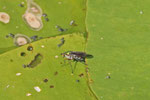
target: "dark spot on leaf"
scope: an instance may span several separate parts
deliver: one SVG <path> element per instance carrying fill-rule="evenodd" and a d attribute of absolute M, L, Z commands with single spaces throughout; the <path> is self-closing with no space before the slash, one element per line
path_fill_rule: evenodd
<path fill-rule="evenodd" d="M 43 58 L 43 56 L 39 53 L 35 56 L 34 60 L 31 61 L 27 66 L 27 67 L 32 68 L 33 68 L 40 64 Z"/>
<path fill-rule="evenodd" d="M 84 75 L 82 72 L 79 76 L 79 77 L 83 77 Z"/>
<path fill-rule="evenodd" d="M 10 62 L 13 62 L 12 58 L 11 60 L 10 58 Z"/>
<path fill-rule="evenodd" d="M 27 49 L 28 51 L 32 51 L 33 49 L 33 47 L 32 46 L 28 46 Z"/>
<path fill-rule="evenodd" d="M 58 74 L 57 70 L 54 74 L 54 75 L 58 75 Z"/>
<path fill-rule="evenodd" d="M 54 85 L 50 85 L 50 88 L 54 88 Z"/>
<path fill-rule="evenodd" d="M 10 36 L 6 35 L 6 39 L 7 38 Z"/>
<path fill-rule="evenodd" d="M 26 53 L 25 52 L 21 52 L 20 55 L 24 57 L 25 55 L 26 57 Z"/>
<path fill-rule="evenodd" d="M 63 64 L 61 61 L 60 64 Z"/>

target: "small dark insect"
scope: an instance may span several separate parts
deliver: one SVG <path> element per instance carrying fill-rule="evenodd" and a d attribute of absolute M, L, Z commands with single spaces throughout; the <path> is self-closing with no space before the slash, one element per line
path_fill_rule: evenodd
<path fill-rule="evenodd" d="M 68 30 L 66 29 L 64 29 L 59 26 L 57 26 L 55 27 L 59 30 L 57 31 L 63 32 Z"/>
<path fill-rule="evenodd" d="M 64 38 L 65 37 L 61 38 L 61 43 L 56 46 L 61 47 L 65 42 Z"/>
<path fill-rule="evenodd" d="M 48 23 L 49 19 L 50 18 L 45 18 L 45 22 L 46 20 Z"/>
<path fill-rule="evenodd" d="M 38 36 L 36 35 L 31 37 L 30 38 L 34 41 L 36 41 L 38 38 Z"/>
<path fill-rule="evenodd" d="M 47 82 L 48 82 L 48 79 L 45 79 L 42 81 Z"/>
<path fill-rule="evenodd" d="M 79 62 L 84 62 L 85 64 L 85 59 L 88 58 L 93 58 L 93 56 L 85 53 L 86 52 L 78 52 L 72 51 L 68 51 L 61 54 L 61 55 L 67 59 L 67 60 L 71 60 Z"/>
<path fill-rule="evenodd" d="M 45 13 L 42 14 L 43 17 L 47 17 L 47 14 Z"/>
<path fill-rule="evenodd" d="M 80 80 L 76 80 L 76 82 L 80 82 Z"/>
<path fill-rule="evenodd" d="M 11 33 L 8 34 L 8 35 L 13 38 L 15 37 L 15 35 Z"/>
<path fill-rule="evenodd" d="M 32 46 L 28 46 L 27 50 L 30 51 L 34 50 L 33 49 L 33 47 Z"/>
<path fill-rule="evenodd" d="M 19 4 L 20 7 L 24 7 L 24 5 L 23 4 Z"/>
<path fill-rule="evenodd" d="M 50 88 L 54 88 L 54 85 L 50 85 Z"/>
<path fill-rule="evenodd" d="M 71 60 L 75 62 L 74 70 L 72 67 L 71 63 L 70 63 L 72 71 L 72 73 L 73 73 L 76 67 L 77 62 L 81 62 L 85 64 L 86 65 L 85 59 L 88 58 L 93 58 L 93 56 L 89 54 L 87 54 L 84 52 L 83 52 L 69 51 L 65 52 L 61 54 L 65 59 L 70 61 Z"/>

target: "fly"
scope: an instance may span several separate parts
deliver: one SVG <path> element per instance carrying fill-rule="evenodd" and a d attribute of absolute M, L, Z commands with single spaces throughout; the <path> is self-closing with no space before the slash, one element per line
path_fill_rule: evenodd
<path fill-rule="evenodd" d="M 76 67 L 77 62 L 80 62 L 85 64 L 86 65 L 87 65 L 85 59 L 88 58 L 86 59 L 91 58 L 93 58 L 93 56 L 89 54 L 84 53 L 86 52 L 71 51 L 66 51 L 68 52 L 65 52 L 61 54 L 63 57 L 64 58 L 67 60 L 70 60 L 75 62 L 74 69 L 72 67 L 71 62 L 70 64 L 72 71 L 73 74 L 74 72 L 74 71 Z"/>

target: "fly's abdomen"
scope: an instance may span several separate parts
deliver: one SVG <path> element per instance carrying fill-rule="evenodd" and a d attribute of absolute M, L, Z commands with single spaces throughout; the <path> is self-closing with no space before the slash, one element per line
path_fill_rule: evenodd
<path fill-rule="evenodd" d="M 74 57 L 73 55 L 74 60 L 78 61 L 82 61 L 80 62 L 85 61 L 85 59 L 79 56 L 74 55 Z"/>

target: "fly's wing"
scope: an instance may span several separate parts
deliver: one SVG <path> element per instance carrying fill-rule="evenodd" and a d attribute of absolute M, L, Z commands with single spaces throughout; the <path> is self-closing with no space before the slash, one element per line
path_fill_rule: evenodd
<path fill-rule="evenodd" d="M 79 57 L 86 58 L 86 53 L 84 52 L 71 52 L 72 55 L 75 55 Z"/>
<path fill-rule="evenodd" d="M 86 58 L 93 58 L 93 55 L 87 54 L 84 52 L 72 52 L 70 53 L 79 57 Z"/>
<path fill-rule="evenodd" d="M 93 58 L 93 55 L 88 54 L 87 53 L 86 58 Z"/>

